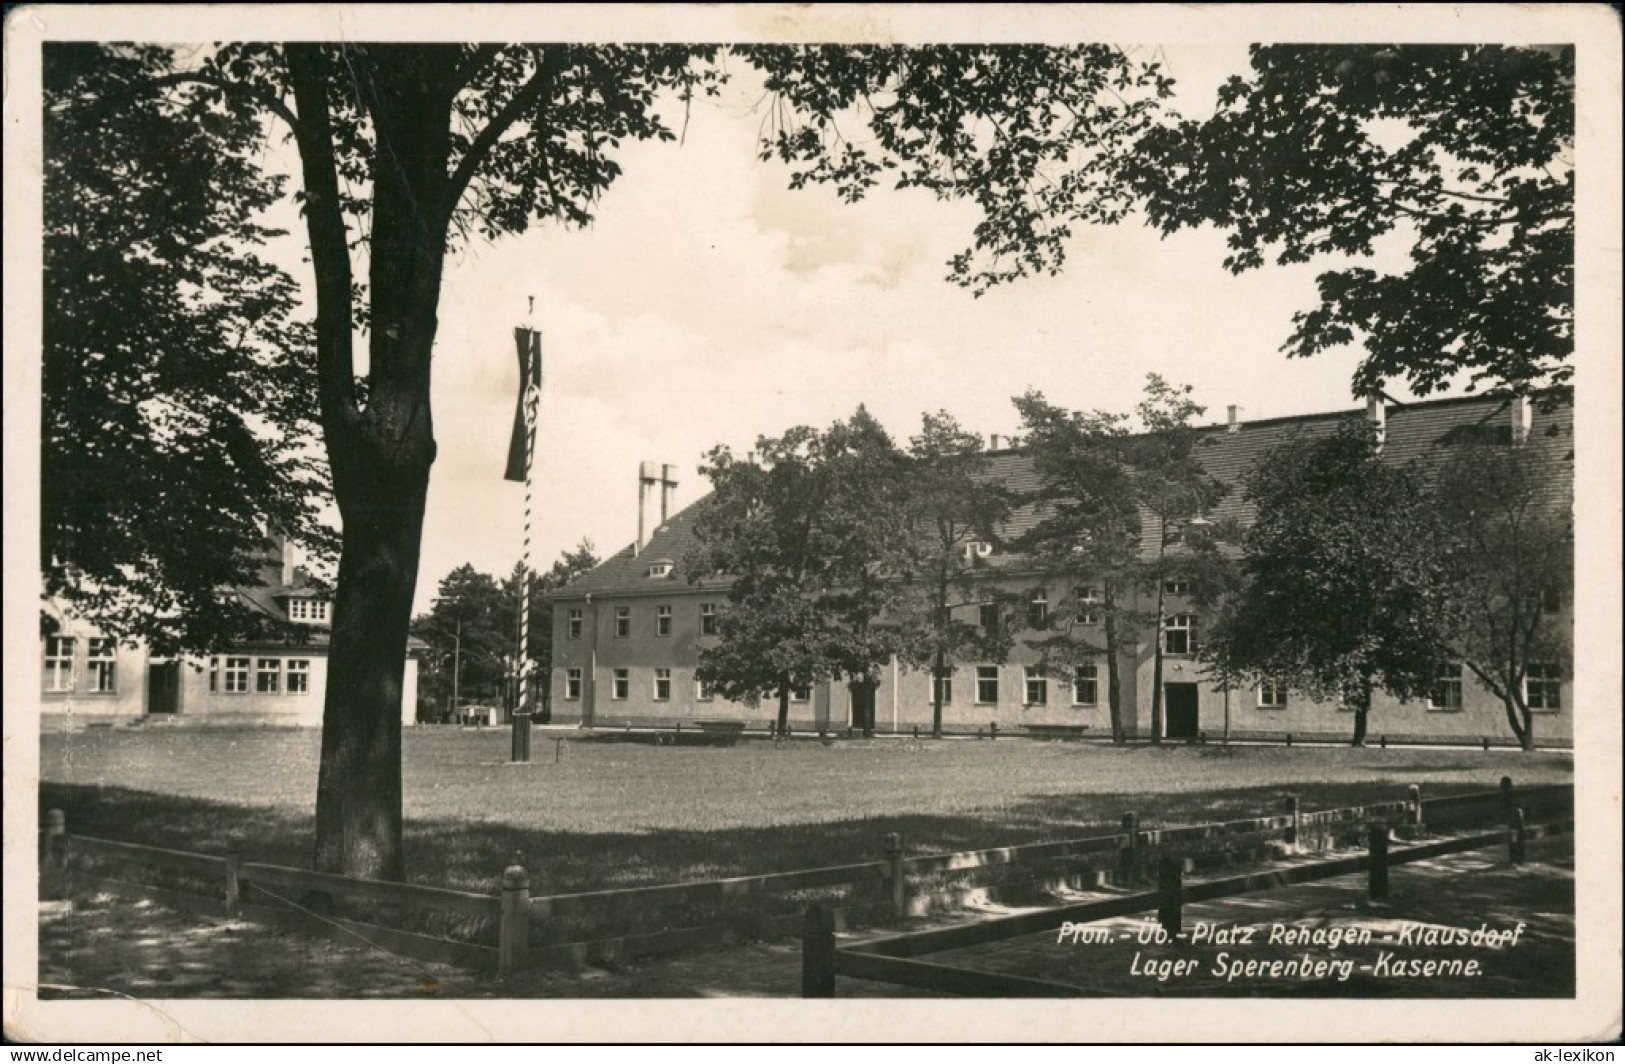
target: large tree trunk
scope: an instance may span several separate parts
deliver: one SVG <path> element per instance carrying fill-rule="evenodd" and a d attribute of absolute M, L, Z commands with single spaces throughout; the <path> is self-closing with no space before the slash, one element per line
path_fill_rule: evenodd
<path fill-rule="evenodd" d="M 423 492 L 417 491 L 415 507 L 378 511 L 369 519 L 347 508 L 330 654 L 316 810 L 316 868 L 364 878 L 398 880 L 405 876 L 402 821 L 401 746 L 401 701 L 407 632 L 414 589 L 423 512 Z M 424 463 L 419 481 L 426 489 L 428 465 Z"/>
<path fill-rule="evenodd" d="M 326 96 L 326 55 L 317 46 L 291 46 L 288 52 L 290 78 L 300 110 L 299 143 L 307 193 L 307 224 L 317 285 L 317 344 L 324 432 L 343 533 L 331 643 L 316 810 L 316 868 L 360 878 L 404 879 L 401 778 L 401 695 L 429 472 L 435 451 L 429 401 L 430 365 L 444 253 L 450 110 L 459 52 L 448 46 L 373 46 L 353 76 L 372 118 L 375 139 L 369 285 L 371 308 L 367 393 L 357 395 L 351 350 L 350 266 L 331 148 Z"/>
<path fill-rule="evenodd" d="M 1108 669 L 1107 682 L 1109 715 L 1113 741 L 1120 744 L 1126 741 L 1126 732 L 1121 705 L 1121 689 L 1119 675 L 1119 652 L 1116 622 L 1112 613 L 1112 602 L 1109 596 L 1104 604 L 1107 612 L 1104 625 Z"/>
<path fill-rule="evenodd" d="M 1156 614 L 1153 641 L 1154 654 L 1151 699 L 1151 743 L 1161 744 L 1164 730 L 1163 679 L 1164 652 L 1163 648 L 1164 632 L 1164 590 L 1159 566 Z"/>
<path fill-rule="evenodd" d="M 775 734 L 782 736 L 788 734 L 788 720 L 791 690 L 786 682 L 780 686 L 778 693 L 778 708 Z"/>
<path fill-rule="evenodd" d="M 1521 705 L 1510 693 L 1502 697 L 1506 714 L 1510 726 L 1523 751 L 1534 751 L 1533 715 L 1526 707 Z"/>
<path fill-rule="evenodd" d="M 1368 714 L 1371 706 L 1372 686 L 1368 680 L 1358 692 L 1354 706 L 1354 727 L 1351 746 L 1356 747 L 1361 747 L 1365 745 L 1368 728 Z"/>
<path fill-rule="evenodd" d="M 944 651 L 939 645 L 933 659 L 932 676 L 933 716 L 931 737 L 936 740 L 942 737 L 943 702 L 942 697 L 942 680 L 946 664 Z"/>

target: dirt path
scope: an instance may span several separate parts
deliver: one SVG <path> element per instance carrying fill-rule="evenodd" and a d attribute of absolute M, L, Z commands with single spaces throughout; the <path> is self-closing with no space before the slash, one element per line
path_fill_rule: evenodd
<path fill-rule="evenodd" d="M 1185 925 L 1260 927 L 1247 945 L 1177 942 L 1155 947 L 1135 941 L 1139 918 L 1103 925 L 1130 936 L 1107 943 L 1058 944 L 1053 935 L 1030 936 L 993 947 L 932 956 L 933 961 L 1069 982 L 1104 996 L 1251 994 L 1274 996 L 1562 997 L 1574 994 L 1574 893 L 1572 839 L 1562 837 L 1531 843 L 1528 864 L 1510 868 L 1502 850 L 1484 850 L 1395 868 L 1390 902 L 1374 908 L 1364 901 L 1364 877 L 1347 877 L 1186 907 Z M 626 963 L 613 970 L 533 971 L 507 978 L 402 959 L 364 944 L 342 945 L 235 921 L 198 917 L 104 893 L 84 893 L 67 902 L 41 903 L 41 997 L 262 998 L 788 998 L 800 994 L 800 945 L 794 940 L 727 947 Z M 1234 960 L 1267 962 L 1304 956 L 1320 961 L 1355 960 L 1347 980 L 1249 976 L 1229 981 L 1213 973 L 1221 951 Z M 1492 949 L 1383 942 L 1409 922 L 1447 928 L 1523 928 L 1516 945 Z M 1478 959 L 1480 972 L 1473 976 L 1392 977 L 1392 960 Z M 1262 941 L 1273 923 L 1322 932 L 1320 945 L 1269 945 Z M 837 996 L 916 996 L 904 989 L 842 978 Z M 1373 928 L 1377 942 L 1327 948 L 1328 929 L 1358 930 Z M 1186 974 L 1160 981 L 1155 974 L 1182 960 L 1196 962 Z M 1373 964 L 1384 951 L 1393 956 L 1374 973 L 1359 966 Z"/>

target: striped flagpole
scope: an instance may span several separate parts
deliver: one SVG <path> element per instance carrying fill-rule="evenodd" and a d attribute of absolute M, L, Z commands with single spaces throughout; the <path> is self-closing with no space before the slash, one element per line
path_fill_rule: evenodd
<path fill-rule="evenodd" d="M 524 423 L 524 500 L 522 550 L 520 565 L 518 616 L 517 676 L 518 686 L 513 741 L 513 761 L 529 762 L 529 728 L 532 705 L 531 676 L 533 663 L 530 648 L 529 589 L 533 567 L 531 538 L 533 490 L 533 461 L 539 416 L 541 373 L 540 334 L 527 326 L 517 330 L 526 354 L 521 361 L 525 378 L 522 382 Z"/>

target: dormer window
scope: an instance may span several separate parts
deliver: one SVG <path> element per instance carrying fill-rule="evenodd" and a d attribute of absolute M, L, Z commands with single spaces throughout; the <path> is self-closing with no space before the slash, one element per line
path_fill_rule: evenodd
<path fill-rule="evenodd" d="M 665 578 L 671 576 L 674 568 L 674 562 L 670 559 L 655 559 L 648 565 L 647 576 L 652 579 Z"/>
<path fill-rule="evenodd" d="M 322 599 L 296 598 L 288 600 L 287 609 L 289 619 L 296 622 L 312 624 L 327 624 L 330 619 L 330 602 Z"/>

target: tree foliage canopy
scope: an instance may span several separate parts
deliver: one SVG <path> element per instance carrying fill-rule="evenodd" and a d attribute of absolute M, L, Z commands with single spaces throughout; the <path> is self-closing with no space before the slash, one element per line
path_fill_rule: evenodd
<path fill-rule="evenodd" d="M 44 320 L 41 562 L 46 594 L 119 637 L 144 637 L 158 651 L 216 648 L 236 638 L 268 634 L 268 619 L 222 588 L 256 583 L 271 531 L 288 536 L 318 559 L 330 555 L 336 540 L 318 516 L 328 489 L 325 465 L 314 449 L 316 399 L 310 328 L 299 319 L 295 283 L 258 252 L 278 234 L 259 219 L 282 194 L 282 181 L 263 174 L 251 148 L 258 131 L 251 119 L 197 99 L 169 99 L 154 82 L 168 65 L 162 49 L 60 43 L 45 52 Z"/>
<path fill-rule="evenodd" d="M 1572 633 L 1565 617 L 1568 594 L 1573 586 L 1573 520 L 1571 504 L 1562 486 L 1572 482 L 1570 441 L 1559 438 L 1509 444 L 1497 434 L 1458 443 L 1435 474 L 1433 498 L 1448 536 L 1442 543 L 1448 562 L 1451 604 L 1448 642 L 1452 659 L 1464 662 L 1481 683 L 1502 701 L 1512 731 L 1526 749 L 1534 745 L 1534 721 L 1528 687 L 1531 664 L 1549 670 L 1541 678 L 1556 681 L 1568 675 L 1572 666 Z"/>
<path fill-rule="evenodd" d="M 1356 740 L 1363 738 L 1364 717 L 1374 687 L 1405 700 L 1426 695 L 1436 681 L 1449 614 L 1448 583 L 1443 552 L 1444 530 L 1428 501 L 1426 480 L 1413 468 L 1380 461 L 1373 429 L 1365 422 L 1351 422 L 1329 436 L 1286 441 L 1266 453 L 1247 479 L 1247 496 L 1258 513 L 1244 540 L 1244 585 L 1229 601 L 1203 652 L 1222 678 L 1281 683 L 1320 699 L 1337 700 L 1356 711 Z"/>
<path fill-rule="evenodd" d="M 1269 45 L 1252 48 L 1252 72 L 1224 84 L 1212 118 L 1180 121 L 1148 132 L 1123 170 L 1145 201 L 1148 218 L 1165 232 L 1210 223 L 1230 232 L 1226 267 L 1235 272 L 1332 256 L 1371 256 L 1389 237 L 1409 243 L 1409 263 L 1388 273 L 1359 264 L 1321 273 L 1318 306 L 1299 312 L 1284 350 L 1298 358 L 1358 342 L 1364 353 L 1354 383 L 1362 393 L 1399 378 L 1426 395 L 1467 370 L 1474 383 L 1504 384 L 1521 393 L 1570 379 L 1573 340 L 1574 180 L 1573 49 L 1488 46 Z"/>
<path fill-rule="evenodd" d="M 787 714 L 787 693 L 822 680 L 867 677 L 897 649 L 896 628 L 881 622 L 903 565 L 907 513 L 896 497 L 904 459 L 884 430 L 861 406 L 854 416 L 821 432 L 801 425 L 776 438 L 760 438 L 755 461 L 737 461 L 726 447 L 714 448 L 700 472 L 712 482 L 714 492 L 696 524 L 697 547 L 685 563 L 693 579 L 729 577 L 728 605 L 719 618 L 720 643 L 702 650 L 698 676 L 726 697 L 752 699 L 767 693 L 779 693 L 781 727 Z"/>

